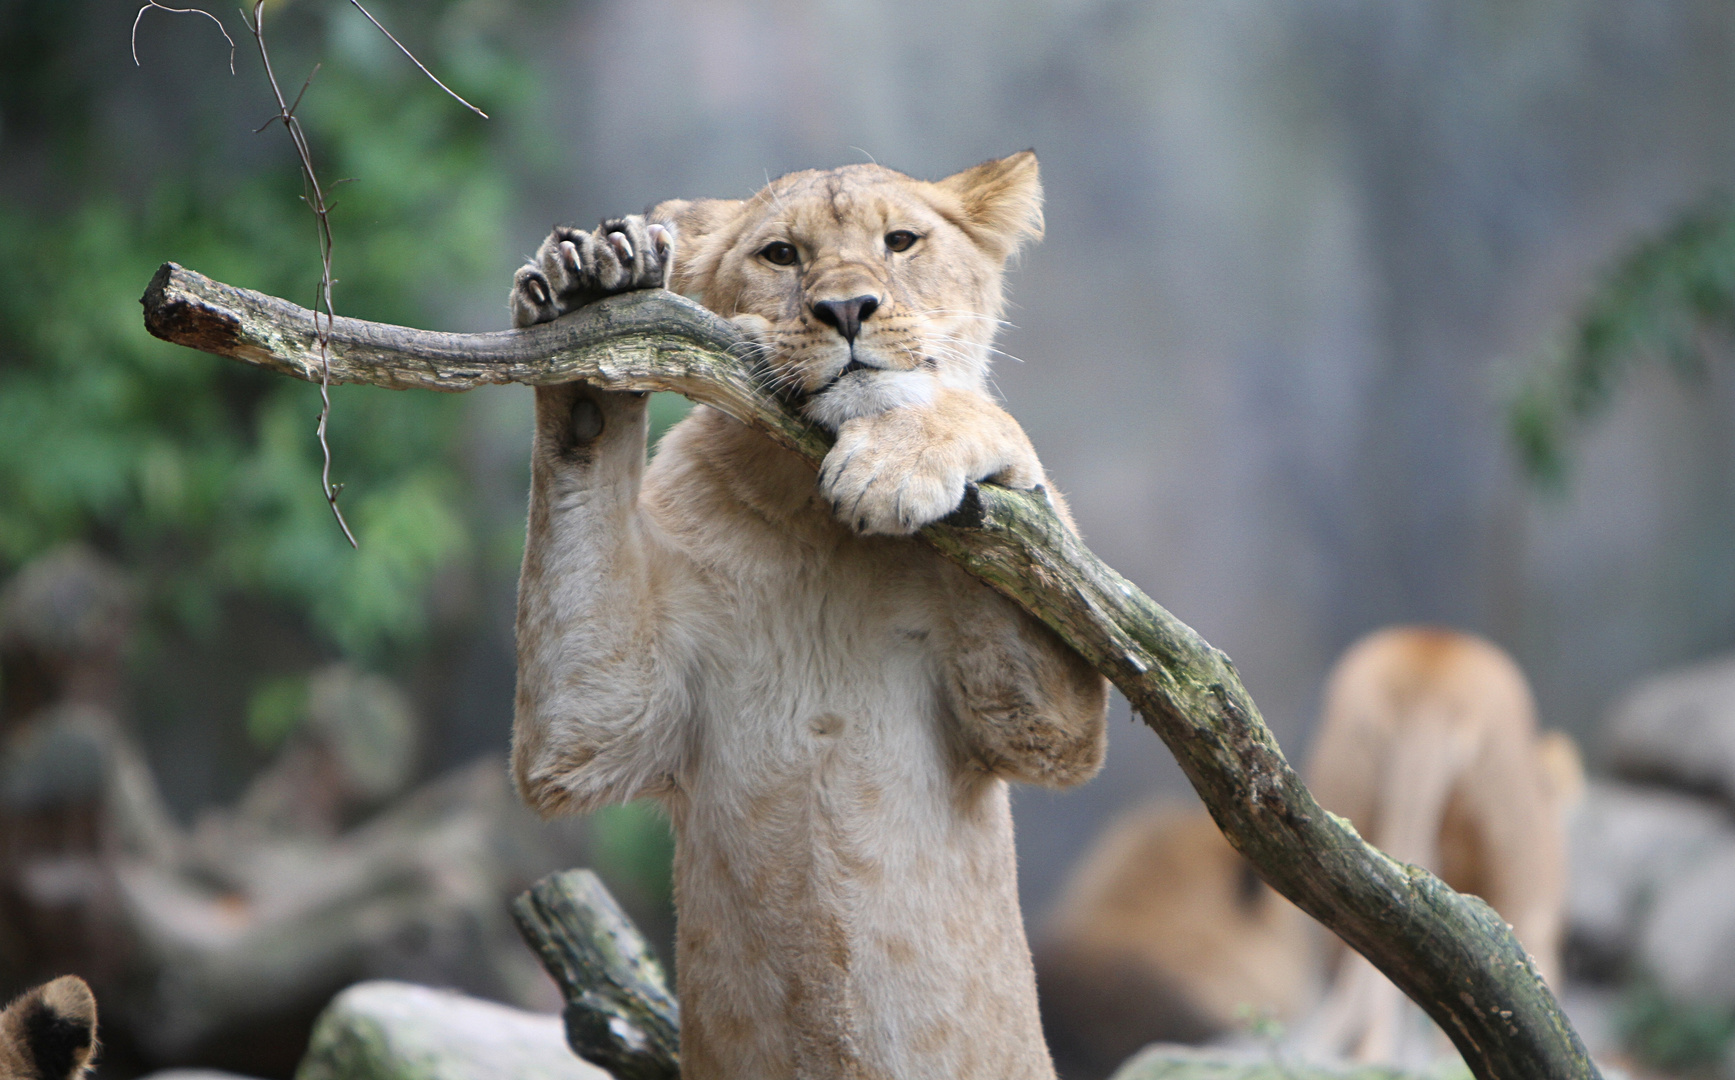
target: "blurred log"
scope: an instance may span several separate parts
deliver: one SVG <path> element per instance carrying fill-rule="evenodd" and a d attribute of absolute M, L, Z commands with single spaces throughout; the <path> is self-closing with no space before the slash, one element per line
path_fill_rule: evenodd
<path fill-rule="evenodd" d="M 1271 885 L 1366 956 L 1441 1025 L 1478 1078 L 1577 1080 L 1600 1076 L 1568 1020 L 1503 920 L 1481 900 L 1457 894 L 1425 870 L 1396 862 L 1365 843 L 1345 821 L 1322 810 L 1283 756 L 1228 658 L 1093 555 L 1056 517 L 1043 494 L 972 485 L 959 511 L 920 533 L 929 544 L 1047 624 L 1116 685 L 1167 744 L 1225 835 Z M 536 328 L 485 334 L 438 334 L 339 318 L 330 336 L 329 380 L 448 390 L 509 382 L 545 384 L 582 379 L 605 390 L 671 390 L 720 409 L 818 466 L 830 439 L 762 385 L 749 363 L 739 358 L 741 339 L 723 319 L 678 296 L 652 291 L 618 295 Z M 170 263 L 160 269 L 143 297 L 146 327 L 161 338 L 317 382 L 323 368 L 311 312 L 281 300 L 215 282 Z"/>
<path fill-rule="evenodd" d="M 660 967 L 642 936 L 594 873 L 586 869 L 549 875 L 515 900 L 511 908 L 522 934 L 559 985 L 567 1002 L 563 1014 L 568 1045 L 583 1059 L 605 1069 L 621 1080 L 679 1080 L 679 1011 Z"/>

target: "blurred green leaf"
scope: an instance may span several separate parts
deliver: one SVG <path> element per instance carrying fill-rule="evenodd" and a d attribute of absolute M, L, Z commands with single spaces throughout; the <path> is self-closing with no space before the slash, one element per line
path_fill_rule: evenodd
<path fill-rule="evenodd" d="M 1641 1064 L 1676 1075 L 1715 1072 L 1735 1042 L 1735 1013 L 1727 1008 L 1671 1000 L 1651 980 L 1640 980 L 1624 991 L 1617 1021 L 1624 1043 Z"/>
<path fill-rule="evenodd" d="M 309 690 L 307 677 L 299 675 L 271 679 L 259 686 L 250 697 L 247 708 L 247 734 L 254 744 L 262 749 L 270 749 L 282 744 L 305 720 L 308 712 Z"/>
<path fill-rule="evenodd" d="M 673 896 L 672 866 L 674 839 L 667 818 L 658 805 L 647 799 L 597 810 L 589 819 L 596 868 L 611 881 L 623 882 L 648 900 L 665 903 Z"/>
<path fill-rule="evenodd" d="M 1571 442 L 1580 428 L 1602 411 L 1636 365 L 1663 362 L 1685 379 L 1703 377 L 1712 339 L 1735 330 L 1735 200 L 1721 194 L 1684 214 L 1658 235 L 1642 238 L 1612 266 L 1580 312 L 1568 336 L 1536 364 L 1533 373 L 1507 405 L 1508 430 L 1525 473 L 1542 487 L 1563 487 L 1569 470 Z"/>

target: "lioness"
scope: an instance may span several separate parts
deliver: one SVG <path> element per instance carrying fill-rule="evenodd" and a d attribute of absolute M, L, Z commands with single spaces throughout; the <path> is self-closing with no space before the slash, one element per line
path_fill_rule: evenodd
<path fill-rule="evenodd" d="M 96 1004 L 90 989 L 79 977 L 69 975 L 54 979 L 19 996 L 0 1013 L 0 1080 L 77 1080 L 85 1074 L 96 1051 Z"/>
<path fill-rule="evenodd" d="M 1349 818 L 1363 836 L 1394 858 L 1430 869 L 1457 891 L 1478 895 L 1505 917 L 1547 981 L 1557 981 L 1565 883 L 1565 811 L 1583 786 L 1576 748 L 1564 733 L 1539 733 L 1530 688 L 1519 666 L 1499 647 L 1469 634 L 1425 627 L 1396 627 L 1374 632 L 1349 648 L 1329 677 L 1320 729 L 1315 739 L 1309 769 L 1311 788 L 1323 807 Z M 1346 952 L 1314 1038 L 1319 1047 L 1371 1062 L 1417 1057 L 1403 1023 L 1404 1000 L 1400 992 L 1363 958 Z"/>
<path fill-rule="evenodd" d="M 669 283 L 745 330 L 772 385 L 838 438 L 819 473 L 746 426 L 701 407 L 669 432 L 647 468 L 645 399 L 576 384 L 537 389 L 528 539 L 520 582 L 514 768 L 521 794 L 543 812 L 580 811 L 645 795 L 660 799 L 674 820 L 683 1075 L 690 1078 L 1051 1077 L 1017 897 L 1007 779 L 1062 786 L 1090 777 L 1103 757 L 1106 683 L 1047 629 L 909 535 L 957 507 L 968 480 L 1035 489 L 1045 476 L 1026 435 L 985 391 L 1007 257 L 1043 230 L 1037 158 L 1024 151 L 929 184 L 872 164 L 784 175 L 748 200 L 672 201 L 589 232 L 558 228 L 516 277 L 510 305 L 516 326 L 542 322 L 609 292 Z"/>

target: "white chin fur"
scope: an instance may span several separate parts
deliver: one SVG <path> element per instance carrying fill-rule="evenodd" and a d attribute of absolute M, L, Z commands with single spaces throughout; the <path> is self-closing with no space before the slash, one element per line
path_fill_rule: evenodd
<path fill-rule="evenodd" d="M 857 371 L 844 376 L 803 405 L 802 410 L 808 418 L 834 432 L 846 421 L 860 416 L 875 415 L 901 406 L 929 404 L 934 397 L 935 383 L 931 373 L 914 371 Z"/>

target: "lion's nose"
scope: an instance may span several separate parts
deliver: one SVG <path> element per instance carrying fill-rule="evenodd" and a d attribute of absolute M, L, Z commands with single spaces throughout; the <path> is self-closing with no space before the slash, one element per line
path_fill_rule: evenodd
<path fill-rule="evenodd" d="M 863 295 L 844 300 L 815 301 L 812 305 L 815 316 L 822 322 L 837 329 L 847 341 L 852 343 L 858 335 L 861 323 L 873 315 L 879 305 L 878 297 L 870 295 Z"/>

